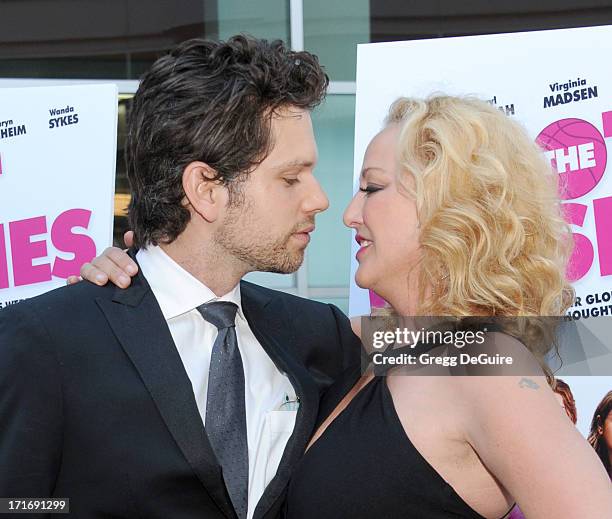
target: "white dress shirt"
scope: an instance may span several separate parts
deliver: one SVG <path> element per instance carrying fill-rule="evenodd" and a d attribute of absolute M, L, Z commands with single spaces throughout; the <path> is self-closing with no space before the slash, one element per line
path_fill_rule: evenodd
<path fill-rule="evenodd" d="M 196 309 L 199 305 L 212 301 L 229 301 L 239 305 L 236 317 L 236 332 L 245 375 L 245 403 L 249 465 L 248 518 L 252 517 L 256 506 L 267 485 L 277 471 L 280 459 L 295 425 L 296 411 L 284 402 L 296 400 L 295 391 L 287 376 L 278 370 L 252 332 L 242 310 L 239 284 L 225 296 L 218 297 L 207 287 L 168 256 L 160 247 L 149 245 L 147 249 L 139 250 L 136 257 L 142 272 L 146 278 L 159 304 L 192 386 L 199 413 L 205 426 L 208 377 L 212 349 L 217 333 L 216 327 L 205 320 Z"/>

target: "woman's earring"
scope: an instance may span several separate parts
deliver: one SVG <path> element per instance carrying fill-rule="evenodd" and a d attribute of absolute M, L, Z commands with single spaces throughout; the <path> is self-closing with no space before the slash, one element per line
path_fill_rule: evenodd
<path fill-rule="evenodd" d="M 437 288 L 442 286 L 443 281 L 449 278 L 449 274 L 444 274 L 446 275 L 442 276 L 431 290 L 432 297 L 433 296 L 438 296 L 438 292 Z"/>

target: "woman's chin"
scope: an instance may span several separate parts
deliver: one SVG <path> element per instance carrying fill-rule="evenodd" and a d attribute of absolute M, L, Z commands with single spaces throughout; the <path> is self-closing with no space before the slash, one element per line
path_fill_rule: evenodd
<path fill-rule="evenodd" d="M 355 274 L 355 282 L 357 286 L 363 289 L 371 289 L 372 287 L 371 280 L 367 273 L 364 273 L 361 267 L 359 267 Z"/>

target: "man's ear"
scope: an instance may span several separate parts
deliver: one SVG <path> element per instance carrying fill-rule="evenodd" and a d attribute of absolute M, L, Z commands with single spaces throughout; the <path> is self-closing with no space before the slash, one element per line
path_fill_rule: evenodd
<path fill-rule="evenodd" d="M 216 171 L 205 163 L 198 161 L 194 161 L 187 165 L 183 171 L 182 182 L 187 201 L 191 208 L 205 220 L 209 222 L 214 222 L 218 218 L 220 210 L 224 208 L 228 200 L 227 190 L 219 179 L 215 180 L 216 175 Z"/>

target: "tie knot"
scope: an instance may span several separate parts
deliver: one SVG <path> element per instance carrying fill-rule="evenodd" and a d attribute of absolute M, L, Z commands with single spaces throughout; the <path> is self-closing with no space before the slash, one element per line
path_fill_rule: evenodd
<path fill-rule="evenodd" d="M 235 318 L 238 307 L 235 303 L 223 301 L 217 301 L 198 306 L 197 309 L 206 321 L 210 322 L 212 324 L 219 330 L 235 326 Z"/>

